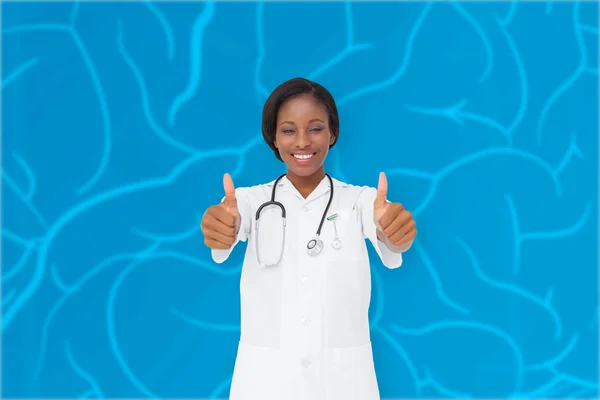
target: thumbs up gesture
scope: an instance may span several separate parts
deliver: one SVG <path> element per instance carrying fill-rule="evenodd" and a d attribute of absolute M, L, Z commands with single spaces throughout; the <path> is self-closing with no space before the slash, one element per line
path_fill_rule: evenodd
<path fill-rule="evenodd" d="M 416 225 L 411 213 L 407 210 L 399 203 L 390 203 L 386 201 L 387 191 L 387 180 L 385 175 L 382 171 L 379 177 L 379 181 L 377 191 L 377 196 L 374 202 L 374 220 L 378 233 L 379 237 L 386 240 L 395 247 L 400 247 L 405 245 L 412 241 L 417 235 Z"/>
<path fill-rule="evenodd" d="M 223 178 L 223 185 L 225 193 L 225 199 L 220 203 L 208 208 L 203 217 L 201 223 L 201 230 L 204 236 L 204 242 L 210 249 L 229 249 L 235 242 L 240 225 L 241 218 L 238 209 L 234 185 L 230 174 L 225 174 Z"/>

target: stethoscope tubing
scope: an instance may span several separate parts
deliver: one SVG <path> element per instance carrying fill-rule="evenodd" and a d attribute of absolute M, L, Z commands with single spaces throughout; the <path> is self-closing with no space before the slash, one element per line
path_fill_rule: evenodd
<path fill-rule="evenodd" d="M 282 174 L 275 180 L 273 187 L 270 200 L 260 205 L 257 210 L 255 216 L 255 229 L 256 239 L 254 240 L 255 244 L 255 249 L 256 255 L 259 265 L 263 265 L 260 261 L 258 231 L 258 222 L 262 211 L 265 207 L 274 206 L 280 208 L 281 212 L 283 228 L 282 246 L 282 250 L 276 263 L 268 265 L 264 264 L 265 267 L 273 267 L 279 265 L 282 259 L 285 248 L 285 243 L 286 211 L 285 207 L 282 203 L 275 200 L 276 190 L 279 181 L 287 174 Z M 324 222 L 332 202 L 334 193 L 333 180 L 327 173 L 326 175 L 330 183 L 330 195 L 327 204 L 320 221 L 315 237 L 308 242 L 307 247 L 307 251 L 309 255 L 314 256 L 318 255 L 324 247 L 320 235 Z M 335 249 L 339 249 L 341 246 L 337 233 L 334 220 L 335 237 L 334 242 L 332 245 Z"/>

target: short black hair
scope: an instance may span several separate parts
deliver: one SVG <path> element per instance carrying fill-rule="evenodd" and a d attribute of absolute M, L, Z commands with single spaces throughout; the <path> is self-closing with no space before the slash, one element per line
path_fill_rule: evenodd
<path fill-rule="evenodd" d="M 274 143 L 275 142 L 277 121 L 279 111 L 283 104 L 290 99 L 303 94 L 309 94 L 313 96 L 315 100 L 326 108 L 329 120 L 329 129 L 331 133 L 335 138 L 334 142 L 330 145 L 330 149 L 334 146 L 337 141 L 339 133 L 339 118 L 336 104 L 334 99 L 330 92 L 324 87 L 317 83 L 304 78 L 293 78 L 282 83 L 274 89 L 264 104 L 262 115 L 262 134 L 265 141 L 273 151 L 277 159 L 282 160 Z"/>

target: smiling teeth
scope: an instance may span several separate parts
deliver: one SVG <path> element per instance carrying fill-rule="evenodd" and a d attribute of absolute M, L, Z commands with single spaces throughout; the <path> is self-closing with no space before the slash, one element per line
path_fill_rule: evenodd
<path fill-rule="evenodd" d="M 300 155 L 294 154 L 294 157 L 298 159 L 308 159 L 312 157 L 314 155 L 312 154 L 304 155 Z"/>

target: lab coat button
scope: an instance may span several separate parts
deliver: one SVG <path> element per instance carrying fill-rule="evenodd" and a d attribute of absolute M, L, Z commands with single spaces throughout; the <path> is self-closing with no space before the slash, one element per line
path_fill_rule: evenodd
<path fill-rule="evenodd" d="M 304 368 L 308 368 L 310 365 L 311 364 L 309 360 L 308 359 L 304 359 L 303 361 L 302 359 L 302 365 Z"/>
<path fill-rule="evenodd" d="M 302 208 L 301 206 L 301 210 L 304 212 L 308 212 L 309 211 L 308 207 L 304 206 Z"/>
<path fill-rule="evenodd" d="M 302 322 L 305 326 L 306 325 L 311 321 L 308 318 L 304 317 L 302 318 Z"/>
<path fill-rule="evenodd" d="M 304 276 L 304 278 L 303 276 L 301 280 L 304 284 L 305 283 L 308 281 L 308 277 Z"/>

